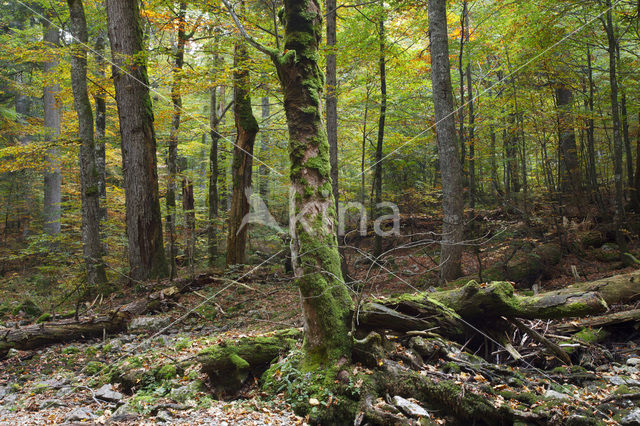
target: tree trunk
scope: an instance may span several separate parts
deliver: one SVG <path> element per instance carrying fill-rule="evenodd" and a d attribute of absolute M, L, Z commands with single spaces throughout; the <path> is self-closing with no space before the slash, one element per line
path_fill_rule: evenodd
<path fill-rule="evenodd" d="M 262 163 L 258 166 L 259 182 L 259 194 L 266 206 L 268 205 L 269 181 L 269 169 L 266 164 Z M 260 149 L 261 157 L 264 159 L 268 158 L 270 149 L 269 132 L 263 131 L 260 138 Z M 270 99 L 268 95 L 262 97 L 261 113 L 262 117 L 262 124 L 263 128 L 267 127 L 267 123 L 270 116 Z"/>
<path fill-rule="evenodd" d="M 100 196 L 99 175 L 95 172 L 97 168 L 97 163 L 93 129 L 93 116 L 87 88 L 87 55 L 86 46 L 88 42 L 88 32 L 82 0 L 68 0 L 70 15 L 71 32 L 75 39 L 73 46 L 71 64 L 71 78 L 74 100 L 74 104 L 78 118 L 78 132 L 81 143 L 80 153 L 81 197 L 83 254 L 87 272 L 87 282 L 92 287 L 106 282 L 106 275 L 104 265 L 102 261 L 102 247 L 100 235 Z"/>
<path fill-rule="evenodd" d="M 195 217 L 195 207 L 193 186 L 193 182 L 189 177 L 185 176 L 182 180 L 182 208 L 184 213 L 185 229 L 185 242 L 187 262 L 191 275 L 194 275 L 194 266 L 196 242 Z"/>
<path fill-rule="evenodd" d="M 58 235 L 61 230 L 61 183 L 60 154 L 57 145 L 57 139 L 60 135 L 61 129 L 61 108 L 57 98 L 60 93 L 60 84 L 52 83 L 44 88 L 43 100 L 44 116 L 44 124 L 46 131 L 44 141 L 48 145 L 45 157 L 46 168 L 44 174 L 44 206 L 43 210 L 44 230 L 48 235 Z M 57 48 L 60 44 L 59 29 L 55 26 L 46 24 L 44 31 L 44 40 L 51 48 Z M 59 64 L 56 53 L 50 52 L 50 59 L 44 63 L 44 73 L 50 75 L 54 73 Z"/>
<path fill-rule="evenodd" d="M 292 187 L 290 229 L 291 234 L 292 264 L 301 296 L 305 327 L 305 344 L 307 368 L 331 365 L 339 358 L 350 354 L 351 342 L 349 335 L 350 297 L 342 277 L 336 234 L 337 230 L 335 205 L 331 185 L 329 147 L 324 125 L 320 97 L 323 86 L 323 76 L 318 65 L 318 50 L 321 37 L 322 12 L 317 0 L 301 1 L 285 0 L 282 18 L 285 28 L 284 54 L 271 54 L 284 94 L 284 105 L 289 133 L 289 149 L 291 164 L 290 178 Z"/>
<path fill-rule="evenodd" d="M 126 203 L 126 217 L 130 271 L 130 277 L 134 280 L 143 280 L 167 276 L 167 264 L 163 247 L 162 227 L 160 209 L 156 161 L 156 140 L 153 125 L 153 112 L 149 93 L 147 72 L 143 52 L 143 37 L 137 0 L 106 0 L 109 35 L 114 66 L 112 69 L 119 117 L 122 146 L 123 168 Z"/>
<path fill-rule="evenodd" d="M 250 78 L 248 66 L 248 56 L 247 47 L 244 41 L 238 40 L 235 47 L 234 66 L 234 112 L 237 135 L 233 158 L 232 169 L 233 188 L 231 210 L 229 216 L 229 227 L 228 232 L 226 262 L 227 266 L 245 263 L 245 254 L 248 225 L 242 221 L 249 212 L 250 206 L 246 195 L 251 189 L 254 141 L 259 128 L 258 124 L 253 114 L 250 93 Z"/>
<path fill-rule="evenodd" d="M 94 96 L 95 106 L 95 129 L 96 137 L 94 142 L 95 150 L 96 166 L 101 208 L 100 219 L 105 220 L 107 216 L 106 199 L 106 101 L 106 93 L 103 89 L 98 87 Z M 106 75 L 105 40 L 106 36 L 103 29 L 101 30 L 96 38 L 95 47 L 96 77 L 101 82 L 106 81 Z"/>
<path fill-rule="evenodd" d="M 636 167 L 635 176 L 635 192 L 640 199 L 640 111 L 638 114 L 638 126 L 636 140 Z"/>
<path fill-rule="evenodd" d="M 467 21 L 466 19 L 468 11 L 468 2 L 463 0 L 460 22 L 461 29 L 460 34 L 460 45 L 458 57 L 458 69 L 460 88 L 460 107 L 457 109 L 459 122 L 459 128 L 460 158 L 462 172 L 464 181 L 463 186 L 467 184 L 466 177 L 466 148 L 465 119 L 465 78 L 463 62 L 464 58 L 464 51 L 465 43 L 469 40 L 466 36 L 467 29 L 466 27 Z"/>
<path fill-rule="evenodd" d="M 177 275 L 176 266 L 177 247 L 176 234 L 176 181 L 178 173 L 177 160 L 177 150 L 182 108 L 181 86 L 182 74 L 182 70 L 184 62 L 184 54 L 186 39 L 186 24 L 185 19 L 187 6 L 186 1 L 180 1 L 177 19 L 177 42 L 172 72 L 173 78 L 171 89 L 171 98 L 173 109 L 173 116 L 170 131 L 168 145 L 168 156 L 167 160 L 168 168 L 168 175 L 166 199 L 167 208 L 166 227 L 168 235 L 169 245 L 169 278 L 172 279 Z"/>
<path fill-rule="evenodd" d="M 327 137 L 330 150 L 331 182 L 336 211 L 338 212 L 339 195 L 338 180 L 339 176 L 338 161 L 337 92 L 337 66 L 336 61 L 337 26 L 336 22 L 337 14 L 336 8 L 337 8 L 336 0 L 326 0 L 326 44 L 328 52 L 326 56 L 326 119 Z"/>
<path fill-rule="evenodd" d="M 475 120 L 474 101 L 472 84 L 471 61 L 469 61 L 466 68 L 467 90 L 469 98 L 468 105 L 468 130 L 469 152 L 469 203 L 471 208 L 475 208 L 476 194 L 476 178 L 475 139 Z M 465 35 L 468 42 L 469 40 L 469 14 L 467 10 L 466 16 Z"/>
<path fill-rule="evenodd" d="M 218 87 L 216 86 L 211 89 L 210 102 L 210 127 L 211 145 L 209 157 L 210 170 L 208 196 L 209 205 L 208 214 L 208 255 L 209 267 L 214 266 L 218 251 L 218 228 L 217 224 L 219 207 L 218 182 L 219 171 L 218 154 L 218 146 L 220 138 L 219 129 L 220 118 L 217 109 L 217 95 Z"/>
<path fill-rule="evenodd" d="M 611 0 L 607 0 L 606 5 L 607 9 L 606 16 L 606 23 L 605 27 L 608 41 L 609 61 L 609 75 L 611 95 L 611 104 L 613 127 L 614 153 L 614 171 L 615 193 L 615 214 L 614 219 L 616 230 L 616 239 L 622 253 L 626 252 L 627 243 L 623 233 L 624 211 L 622 174 L 622 138 L 620 122 L 618 98 L 618 90 L 616 66 L 616 38 L 612 21 Z"/>
<path fill-rule="evenodd" d="M 588 82 L 589 86 L 587 104 L 588 109 L 587 130 L 587 137 L 588 165 L 587 167 L 589 179 L 589 183 L 593 200 L 601 207 L 602 203 L 599 190 L 597 176 L 597 172 L 595 160 L 595 135 L 594 112 L 594 90 L 593 73 L 590 46 L 587 44 L 587 66 Z"/>
<path fill-rule="evenodd" d="M 637 195 L 634 190 L 633 158 L 631 148 L 627 111 L 626 91 L 620 77 L 618 81 L 618 84 L 620 92 L 620 108 L 623 142 L 625 150 L 625 155 L 627 174 L 628 189 L 632 207 L 636 210 L 639 206 L 639 201 Z M 616 42 L 616 58 L 618 73 L 621 77 L 620 68 L 621 70 L 620 51 L 620 43 L 618 39 Z"/>
<path fill-rule="evenodd" d="M 558 82 L 555 89 L 558 118 L 558 135 L 559 139 L 558 148 L 558 189 L 565 197 L 573 196 L 577 202 L 580 186 L 579 167 L 574 126 L 571 109 L 573 96 L 571 89 L 561 82 Z"/>
<path fill-rule="evenodd" d="M 377 213 L 377 205 L 382 202 L 382 172 L 383 150 L 385 124 L 387 103 L 386 66 L 386 57 L 385 53 L 386 47 L 384 17 L 384 10 L 382 10 L 379 25 L 379 60 L 380 82 L 380 91 L 381 95 L 380 102 L 380 110 L 378 124 L 378 129 L 375 162 L 376 160 L 374 181 L 375 185 L 375 198 L 372 204 L 372 217 Z M 382 254 L 382 236 L 376 233 L 374 243 L 374 256 L 377 257 Z M 381 1 L 381 7 L 384 8 L 384 5 Z"/>
<path fill-rule="evenodd" d="M 464 223 L 463 200 L 460 163 L 458 155 L 453 107 L 446 15 L 446 2 L 442 0 L 429 0 L 429 18 L 430 44 L 432 63 L 432 82 L 439 156 L 442 177 L 443 199 L 443 219 L 440 268 L 440 281 L 445 282 L 461 276 L 461 260 Z"/>

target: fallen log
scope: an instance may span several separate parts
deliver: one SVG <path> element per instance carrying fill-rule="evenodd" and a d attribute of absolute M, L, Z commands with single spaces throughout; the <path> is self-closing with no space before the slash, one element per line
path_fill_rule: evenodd
<path fill-rule="evenodd" d="M 554 327 L 554 330 L 567 333 L 572 332 L 577 332 L 585 328 L 591 328 L 608 327 L 620 325 L 627 323 L 631 323 L 640 322 L 640 309 L 633 309 L 633 310 L 617 312 L 588 318 L 575 320 L 567 323 L 559 324 Z"/>
<path fill-rule="evenodd" d="M 111 334 L 121 332 L 126 330 L 130 321 L 137 316 L 150 312 L 158 311 L 169 302 L 178 298 L 180 294 L 187 292 L 195 286 L 211 281 L 211 276 L 199 276 L 194 280 L 185 281 L 178 286 L 171 286 L 135 300 L 112 311 L 101 315 L 87 315 L 77 319 L 73 318 L 13 328 L 6 328 L 0 327 L 0 359 L 4 358 L 10 349 L 27 350 L 34 349 L 58 343 L 64 343 L 94 337 L 101 337 L 105 334 Z"/>
<path fill-rule="evenodd" d="M 640 300 L 640 269 L 630 273 L 617 275 L 610 277 L 588 282 L 577 283 L 565 288 L 560 292 L 567 294 L 582 292 L 598 292 L 608 305 L 627 303 L 632 303 Z"/>

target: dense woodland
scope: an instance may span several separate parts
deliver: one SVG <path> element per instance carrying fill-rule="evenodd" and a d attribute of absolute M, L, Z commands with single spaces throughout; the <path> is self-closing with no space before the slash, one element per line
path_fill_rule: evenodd
<path fill-rule="evenodd" d="M 226 424 L 640 424 L 640 308 L 640 243 L 640 2 L 630 0 L 566 1 L 441 0 L 344 2 L 335 0 L 66 0 L 7 0 L 0 14 L 0 424 L 56 422 Z"/>

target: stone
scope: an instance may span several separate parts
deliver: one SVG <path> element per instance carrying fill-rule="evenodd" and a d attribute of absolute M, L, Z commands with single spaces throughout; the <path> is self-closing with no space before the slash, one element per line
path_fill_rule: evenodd
<path fill-rule="evenodd" d="M 168 411 L 164 410 L 160 410 L 156 415 L 156 420 L 160 422 L 166 423 L 170 423 L 173 419 L 171 415 Z"/>
<path fill-rule="evenodd" d="M 114 390 L 112 384 L 105 384 L 95 392 L 96 398 L 106 401 L 111 402 L 119 402 L 124 398 L 123 394 Z"/>
<path fill-rule="evenodd" d="M 549 389 L 545 393 L 544 397 L 550 399 L 565 400 L 569 400 L 570 396 L 566 394 Z"/>
<path fill-rule="evenodd" d="M 9 393 L 6 387 L 0 387 L 0 400 L 1 400 Z"/>
<path fill-rule="evenodd" d="M 11 348 L 7 353 L 6 358 L 11 358 L 19 356 L 20 352 L 14 348 Z"/>
<path fill-rule="evenodd" d="M 419 418 L 423 417 L 428 418 L 430 417 L 429 413 L 422 407 L 416 403 L 402 397 L 398 396 L 393 396 L 393 402 L 396 407 L 406 415 L 410 417 Z"/>
<path fill-rule="evenodd" d="M 192 382 L 188 384 L 171 390 L 169 397 L 174 400 L 178 402 L 184 402 L 188 400 L 193 398 L 200 388 L 200 384 L 197 382 Z"/>
<path fill-rule="evenodd" d="M 140 316 L 142 317 L 137 317 L 132 320 L 129 326 L 129 331 L 156 331 L 164 327 L 169 324 L 170 319 L 166 317 L 152 316 Z"/>
<path fill-rule="evenodd" d="M 68 395 L 74 392 L 74 388 L 69 386 L 67 386 L 60 388 L 56 393 L 56 397 L 60 398 Z"/>
<path fill-rule="evenodd" d="M 65 418 L 65 422 L 79 422 L 92 420 L 96 417 L 91 411 L 91 410 L 86 407 L 80 407 L 71 411 Z"/>
<path fill-rule="evenodd" d="M 620 424 L 620 425 L 625 426 L 640 426 L 640 408 L 636 408 L 628 414 L 621 419 Z"/>
<path fill-rule="evenodd" d="M 609 382 L 614 385 L 618 386 L 622 385 L 635 386 L 640 386 L 640 381 L 626 377 L 620 376 L 613 376 L 609 378 Z"/>
<path fill-rule="evenodd" d="M 626 364 L 629 366 L 640 367 L 640 358 L 629 358 L 628 360 L 627 358 Z"/>

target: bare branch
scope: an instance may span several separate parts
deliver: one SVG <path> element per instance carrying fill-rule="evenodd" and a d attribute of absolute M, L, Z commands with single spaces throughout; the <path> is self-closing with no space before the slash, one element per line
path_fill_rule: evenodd
<path fill-rule="evenodd" d="M 229 1 L 230 0 L 222 0 L 229 12 L 236 26 L 245 40 L 256 49 L 272 58 L 274 58 L 276 54 L 274 50 L 269 49 L 258 42 L 251 37 L 247 32 L 243 25 L 240 21 L 233 8 Z"/>

